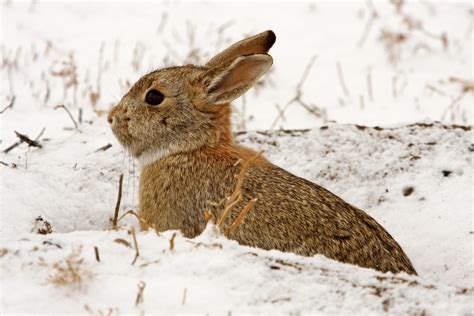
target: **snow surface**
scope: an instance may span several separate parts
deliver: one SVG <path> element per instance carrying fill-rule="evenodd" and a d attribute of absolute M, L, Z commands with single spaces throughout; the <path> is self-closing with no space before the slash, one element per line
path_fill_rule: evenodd
<path fill-rule="evenodd" d="M 471 2 L 409 2 L 402 8 L 405 15 L 420 21 L 431 35 L 409 30 L 390 3 L 375 1 L 374 7 L 378 14 L 363 45 L 357 45 L 372 11 L 368 2 L 261 3 L 200 3 L 178 2 L 146 3 L 23 2 L 7 1 L 0 4 L 1 17 L 0 112 L 0 172 L 1 220 L 0 229 L 1 313 L 86 313 L 99 314 L 150 313 L 173 314 L 274 313 L 311 314 L 472 314 L 474 309 L 473 208 L 473 133 L 470 128 L 451 124 L 472 125 L 473 92 L 465 92 L 454 78 L 472 81 L 472 28 L 473 10 Z M 420 276 L 386 274 L 336 262 L 320 256 L 309 258 L 287 253 L 243 247 L 217 234 L 213 225 L 194 241 L 182 237 L 178 232 L 138 232 L 137 237 L 140 255 L 133 266 L 134 246 L 129 227 L 139 228 L 133 216 L 124 218 L 118 231 L 110 230 L 120 173 L 125 173 L 121 212 L 136 208 L 139 170 L 134 161 L 124 153 L 110 131 L 104 115 L 136 79 L 152 69 L 185 62 L 201 63 L 231 42 L 266 29 L 274 29 L 278 39 L 271 51 L 275 66 L 260 86 L 235 103 L 235 122 L 238 142 L 263 151 L 273 163 L 323 186 L 367 212 L 388 230 L 411 259 Z M 296 102 L 289 105 L 283 119 L 274 124 L 279 110 L 294 96 L 305 67 L 315 54 L 315 62 L 302 87 L 302 102 L 322 109 L 324 116 L 312 115 Z M 400 50 L 400 60 L 392 65 L 380 37 L 383 28 L 410 34 Z M 45 126 L 45 130 L 39 139 L 44 148 L 28 148 L 24 143 L 6 154 L 2 151 L 18 140 L 14 130 L 35 138 Z M 53 283 L 69 261 L 80 272 L 81 280 L 63 285 Z M 77 122 L 83 115 L 77 131 L 64 109 L 53 110 L 57 104 L 67 105 Z M 41 236 L 35 232 L 46 228 L 39 216 L 50 223 L 53 233 Z M 445 32 L 450 43 L 446 50 L 435 36 Z M 340 83 L 336 64 L 340 63 L 348 94 Z M 143 300 L 136 305 L 139 282 L 144 281 Z M 100 263 L 95 260 L 94 247 L 99 249 Z M 104 151 L 99 149 L 108 143 L 113 147 Z M 169 241 L 177 233 L 172 251 Z M 287 130 L 267 131 L 271 126 Z M 15 95 L 13 107 L 5 109 Z M 98 92 L 95 106 L 91 97 Z"/>
<path fill-rule="evenodd" d="M 124 231 L 110 231 L 117 190 L 117 180 L 124 166 L 123 154 L 104 122 L 99 121 L 64 139 L 45 142 L 45 149 L 30 149 L 27 163 L 25 155 L 8 154 L 3 159 L 17 166 L 1 168 L 3 205 L 1 230 L 3 307 L 6 312 L 54 311 L 59 312 L 85 312 L 85 305 L 94 310 L 116 309 L 121 312 L 159 312 L 164 314 L 193 312 L 208 313 L 232 312 L 243 313 L 271 312 L 378 313 L 385 311 L 396 313 L 429 313 L 464 314 L 471 310 L 474 297 L 472 259 L 472 151 L 472 131 L 438 124 L 430 125 L 425 124 L 385 129 L 348 125 L 331 125 L 307 131 L 248 132 L 236 136 L 239 142 L 264 151 L 272 161 L 296 174 L 323 185 L 351 203 L 363 208 L 386 228 L 405 250 L 419 273 L 419 277 L 385 275 L 374 271 L 340 263 L 318 256 L 307 258 L 275 251 L 266 251 L 241 246 L 213 233 L 211 228 L 194 241 L 177 235 L 173 251 L 168 250 L 173 231 L 157 236 L 154 232 L 138 233 L 140 256 L 132 267 L 134 251 L 113 241 L 120 237 L 133 245 L 132 238 Z M 81 246 L 85 269 L 96 275 L 82 282 L 80 287 L 52 285 L 47 279 L 54 273 L 53 264 L 65 258 Z M 31 233 L 38 215 L 50 222 L 54 233 L 42 236 Z M 141 280 L 146 283 L 144 303 L 134 308 L 137 285 Z M 106 142 L 114 143 L 108 151 L 95 151 Z M 93 246 L 99 247 L 101 262 L 95 262 Z M 408 186 L 415 188 L 412 194 L 404 197 L 403 190 Z M 136 225 L 136 221 L 130 217 L 127 224 Z M 187 294 L 184 306 L 182 300 L 184 288 Z M 125 191 L 131 192 L 134 185 L 130 183 Z"/>

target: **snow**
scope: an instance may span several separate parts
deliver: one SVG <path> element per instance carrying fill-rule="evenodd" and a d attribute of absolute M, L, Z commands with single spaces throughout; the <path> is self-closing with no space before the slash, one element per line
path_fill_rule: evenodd
<path fill-rule="evenodd" d="M 323 185 L 353 204 L 363 208 L 386 228 L 405 250 L 419 273 L 419 277 L 385 275 L 374 271 L 340 263 L 318 256 L 307 258 L 291 254 L 244 247 L 213 233 L 211 226 L 199 237 L 192 241 L 177 234 L 173 251 L 168 248 L 173 232 L 166 232 L 158 236 L 153 232 L 144 232 L 137 235 L 140 254 L 135 265 L 131 265 L 135 250 L 113 241 L 118 237 L 134 243 L 124 227 L 137 224 L 132 217 L 121 223 L 124 228 L 118 231 L 110 231 L 117 189 L 117 180 L 124 165 L 122 152 L 105 124 L 87 126 L 65 140 L 49 140 L 43 149 L 30 149 L 27 167 L 24 155 L 8 157 L 17 167 L 1 168 L 3 205 L 2 214 L 2 269 L 3 307 L 6 312 L 32 312 L 40 310 L 60 312 L 85 312 L 85 305 L 94 310 L 116 309 L 122 313 L 143 311 L 167 314 L 194 312 L 219 313 L 230 311 L 240 313 L 278 312 L 379 313 L 385 310 L 395 313 L 466 313 L 472 307 L 473 291 L 472 246 L 472 131 L 435 123 L 381 129 L 334 124 L 307 131 L 248 132 L 236 136 L 239 142 L 264 151 L 269 159 L 296 174 Z M 63 260 L 75 249 L 82 248 L 85 270 L 96 274 L 90 279 L 84 280 L 80 288 L 69 286 L 59 287 L 48 281 L 54 263 Z M 46 235 L 30 233 L 38 216 L 50 222 L 54 233 Z M 134 306 L 138 281 L 146 282 L 143 305 Z M 110 141 L 114 145 L 105 152 L 95 150 Z M 95 262 L 93 246 L 99 247 L 101 262 Z M 414 192 L 408 196 L 403 196 L 405 186 L 413 186 Z M 11 291 L 20 284 L 27 285 L 24 291 Z M 186 288 L 186 304 L 181 303 Z M 52 297 L 61 297 L 60 301 L 50 301 Z M 130 182 L 126 191 L 131 192 L 133 186 Z M 42 257 L 48 265 L 40 265 Z M 446 177 L 442 171 L 453 172 Z M 132 197 L 124 198 L 130 205 Z"/>
<path fill-rule="evenodd" d="M 446 33 L 450 44 L 445 50 L 438 40 L 401 24 L 402 17 L 386 2 L 374 2 L 378 15 L 362 47 L 357 46 L 372 7 L 360 2 L 266 3 L 165 2 L 161 3 L 41 3 L 1 2 L 1 62 L 0 112 L 15 94 L 15 104 L 0 114 L 0 170 L 1 222 L 0 229 L 1 313 L 84 313 L 223 314 L 288 313 L 299 314 L 471 314 L 474 307 L 473 222 L 473 171 L 472 92 L 463 93 L 460 83 L 449 78 L 472 80 L 472 7 L 471 3 L 408 2 L 403 10 L 406 15 L 420 20 L 432 34 Z M 242 99 L 235 102 L 236 141 L 263 152 L 275 164 L 323 186 L 370 214 L 397 240 L 412 261 L 420 276 L 391 275 L 336 262 L 321 256 L 308 257 L 241 246 L 219 234 L 211 224 L 197 239 L 186 239 L 177 232 L 138 232 L 137 221 L 131 215 L 122 219 L 118 230 L 110 230 L 121 173 L 125 173 L 121 213 L 137 207 L 139 165 L 124 153 L 113 136 L 101 111 L 108 111 L 134 81 L 153 68 L 190 61 L 201 62 L 231 42 L 266 29 L 274 29 L 278 39 L 271 51 L 275 68 L 259 88 L 246 94 L 244 111 Z M 274 124 L 278 111 L 297 93 L 295 89 L 309 60 L 318 55 L 302 87 L 302 102 L 317 105 L 327 116 L 315 117 L 295 102 L 290 105 L 283 119 Z M 397 63 L 391 65 L 379 36 L 383 28 L 410 33 Z M 21 145 L 5 154 L 3 150 L 18 140 L 15 130 L 34 139 L 45 126 L 40 149 Z M 62 285 L 55 281 L 68 260 L 80 274 L 82 280 Z M 58 104 L 66 105 L 77 122 L 80 110 L 83 118 L 77 131 L 64 109 L 53 109 Z M 136 254 L 130 228 L 135 226 L 140 254 L 132 266 Z M 336 64 L 340 64 L 348 91 L 346 95 L 338 77 Z M 142 301 L 136 304 L 139 283 L 144 282 Z M 44 221 L 50 222 L 52 234 L 37 234 L 38 229 L 48 230 Z M 74 69 L 72 75 L 58 76 L 57 72 Z M 100 92 L 95 106 L 90 94 Z M 367 79 L 370 72 L 372 88 L 371 99 Z M 98 248 L 101 262 L 96 261 L 94 246 Z M 113 145 L 105 151 L 99 149 L 108 144 Z M 173 250 L 169 243 L 175 233 Z M 72 52 L 73 65 L 67 65 Z"/>
<path fill-rule="evenodd" d="M 177 236 L 173 251 L 168 247 L 173 232 L 167 232 L 157 237 L 153 232 L 139 234 L 140 258 L 132 267 L 134 252 L 125 246 L 113 241 L 118 238 L 132 240 L 124 231 L 114 232 L 74 232 L 67 234 L 52 234 L 47 237 L 33 235 L 26 240 L 20 240 L 13 244 L 16 253 L 7 253 L 2 261 L 2 269 L 9 275 L 3 285 L 11 290 L 4 303 L 5 312 L 23 312 L 52 311 L 63 313 L 84 312 L 88 309 L 95 311 L 105 311 L 109 308 L 121 313 L 142 312 L 168 314 L 196 312 L 218 314 L 227 312 L 238 313 L 259 313 L 273 311 L 280 313 L 308 312 L 374 314 L 389 311 L 394 314 L 421 313 L 465 314 L 469 312 L 473 291 L 466 290 L 406 275 L 392 276 L 331 261 L 321 256 L 303 258 L 293 254 L 245 247 L 216 234 L 213 226 L 208 226 L 205 232 L 193 241 Z M 82 245 L 83 266 L 81 272 L 92 271 L 95 275 L 83 280 L 79 287 L 55 287 L 47 281 L 52 263 L 62 259 Z M 135 306 L 138 285 L 142 280 L 145 284 L 142 303 Z M 15 285 L 37 283 L 37 287 L 27 287 L 15 292 Z M 100 262 L 95 261 L 92 246 L 100 248 Z M 61 247 L 44 243 L 45 239 Z M 18 273 L 18 266 L 22 266 L 22 273 Z"/>

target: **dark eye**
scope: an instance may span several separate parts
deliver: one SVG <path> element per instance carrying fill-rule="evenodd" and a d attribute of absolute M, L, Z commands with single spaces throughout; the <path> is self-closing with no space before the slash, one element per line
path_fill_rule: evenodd
<path fill-rule="evenodd" d="M 157 90 L 153 89 L 149 91 L 148 91 L 145 98 L 145 102 L 150 105 L 154 105 L 152 106 L 158 105 L 164 101 L 165 96 L 160 92 Z"/>

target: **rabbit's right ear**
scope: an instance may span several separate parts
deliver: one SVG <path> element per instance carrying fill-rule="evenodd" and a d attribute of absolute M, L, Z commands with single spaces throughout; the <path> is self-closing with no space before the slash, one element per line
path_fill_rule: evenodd
<path fill-rule="evenodd" d="M 223 51 L 212 58 L 206 65 L 207 68 L 212 68 L 219 67 L 225 64 L 230 62 L 236 58 L 240 56 L 255 54 L 266 54 L 276 41 L 276 37 L 273 31 L 269 30 L 253 36 L 240 41 L 232 45 Z"/>
<path fill-rule="evenodd" d="M 271 56 L 267 54 L 252 54 L 254 55 L 241 56 L 237 58 L 231 63 L 219 69 L 212 70 L 212 78 L 213 77 L 205 87 L 208 101 L 212 104 L 222 104 L 227 103 L 236 99 L 242 95 L 255 84 L 266 71 L 272 66 L 273 60 Z"/>

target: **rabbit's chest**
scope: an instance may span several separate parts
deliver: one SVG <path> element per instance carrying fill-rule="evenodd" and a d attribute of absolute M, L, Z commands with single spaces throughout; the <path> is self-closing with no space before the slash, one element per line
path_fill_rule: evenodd
<path fill-rule="evenodd" d="M 204 210 L 214 211 L 214 205 L 230 192 L 235 178 L 227 174 L 223 168 L 215 168 L 197 163 L 190 164 L 182 163 L 165 164 L 146 167 L 142 170 L 140 178 L 139 207 L 140 214 L 147 223 L 154 225 L 157 231 L 163 231 L 173 229 L 180 229 L 186 237 L 193 237 L 201 232 L 205 227 Z"/>

